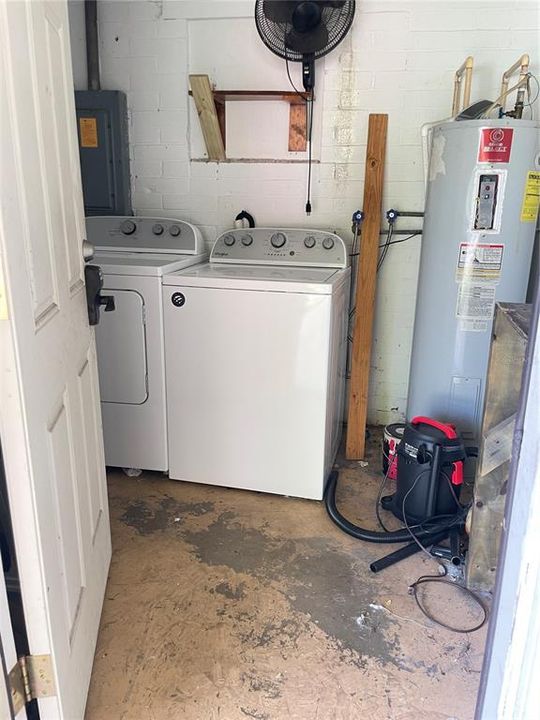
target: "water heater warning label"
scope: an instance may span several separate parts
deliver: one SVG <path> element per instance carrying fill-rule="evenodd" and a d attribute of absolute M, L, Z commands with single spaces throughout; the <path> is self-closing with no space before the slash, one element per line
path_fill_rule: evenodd
<path fill-rule="evenodd" d="M 521 222 L 536 222 L 537 217 L 540 204 L 540 172 L 528 171 L 521 213 Z"/>
<path fill-rule="evenodd" d="M 456 282 L 473 281 L 481 281 L 493 283 L 497 283 L 500 278 L 502 267 L 504 245 L 500 243 L 460 243 L 456 271 Z"/>
<path fill-rule="evenodd" d="M 473 329 L 473 325 L 479 321 L 487 326 L 487 323 L 492 320 L 494 311 L 496 289 L 494 285 L 487 285 L 483 283 L 470 283 L 466 282 L 459 285 L 456 310 L 456 317 L 461 321 L 476 321 L 473 323 L 467 323 L 472 326 L 467 329 Z"/>
<path fill-rule="evenodd" d="M 482 128 L 480 131 L 480 143 L 478 155 L 478 163 L 509 163 L 513 137 L 513 128 Z"/>

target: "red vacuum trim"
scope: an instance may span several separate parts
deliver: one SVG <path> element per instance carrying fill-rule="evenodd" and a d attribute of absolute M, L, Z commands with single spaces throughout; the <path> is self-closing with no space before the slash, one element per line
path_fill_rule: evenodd
<path fill-rule="evenodd" d="M 446 424 L 431 418 L 421 416 L 417 416 L 411 420 L 411 424 L 425 424 L 433 427 L 443 432 L 446 437 L 450 439 L 457 439 L 458 436 L 454 425 L 449 423 Z M 453 470 L 451 478 L 452 484 L 457 485 L 461 485 L 463 482 L 463 461 L 458 461 L 453 463 Z"/>

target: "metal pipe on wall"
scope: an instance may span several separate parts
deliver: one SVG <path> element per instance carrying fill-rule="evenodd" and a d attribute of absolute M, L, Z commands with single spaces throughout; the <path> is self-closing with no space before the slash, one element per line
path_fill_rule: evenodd
<path fill-rule="evenodd" d="M 86 45 L 88 83 L 88 90 L 100 90 L 100 78 L 98 37 L 97 10 L 97 0 L 85 0 L 85 23 Z"/>

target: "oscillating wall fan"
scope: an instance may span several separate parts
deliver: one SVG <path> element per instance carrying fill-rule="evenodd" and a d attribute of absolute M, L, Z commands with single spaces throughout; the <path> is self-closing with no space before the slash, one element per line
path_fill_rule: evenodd
<path fill-rule="evenodd" d="M 288 65 L 289 61 L 302 62 L 302 80 L 306 95 L 308 139 L 308 171 L 306 213 L 311 214 L 311 178 L 313 107 L 315 76 L 315 60 L 327 54 L 338 45 L 350 29 L 355 14 L 355 0 L 305 0 L 301 1 L 281 0 L 255 0 L 255 19 L 257 30 L 264 44 L 274 53 L 286 61 L 287 73 L 292 84 Z"/>
<path fill-rule="evenodd" d="M 265 45 L 278 56 L 286 60 L 302 62 L 303 68 L 302 72 L 304 89 L 308 92 L 313 91 L 315 78 L 315 59 L 324 56 L 337 46 L 349 30 L 353 20 L 355 9 L 355 0 L 308 0 L 300 1 L 278 0 L 256 0 L 255 9 L 256 27 Z"/>

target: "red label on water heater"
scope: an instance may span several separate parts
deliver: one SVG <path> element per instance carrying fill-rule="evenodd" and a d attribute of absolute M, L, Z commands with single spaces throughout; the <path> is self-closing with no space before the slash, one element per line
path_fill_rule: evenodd
<path fill-rule="evenodd" d="M 478 162 L 483 163 L 509 163 L 513 137 L 513 129 L 509 128 L 482 128 L 480 132 L 480 144 L 478 156 Z"/>

